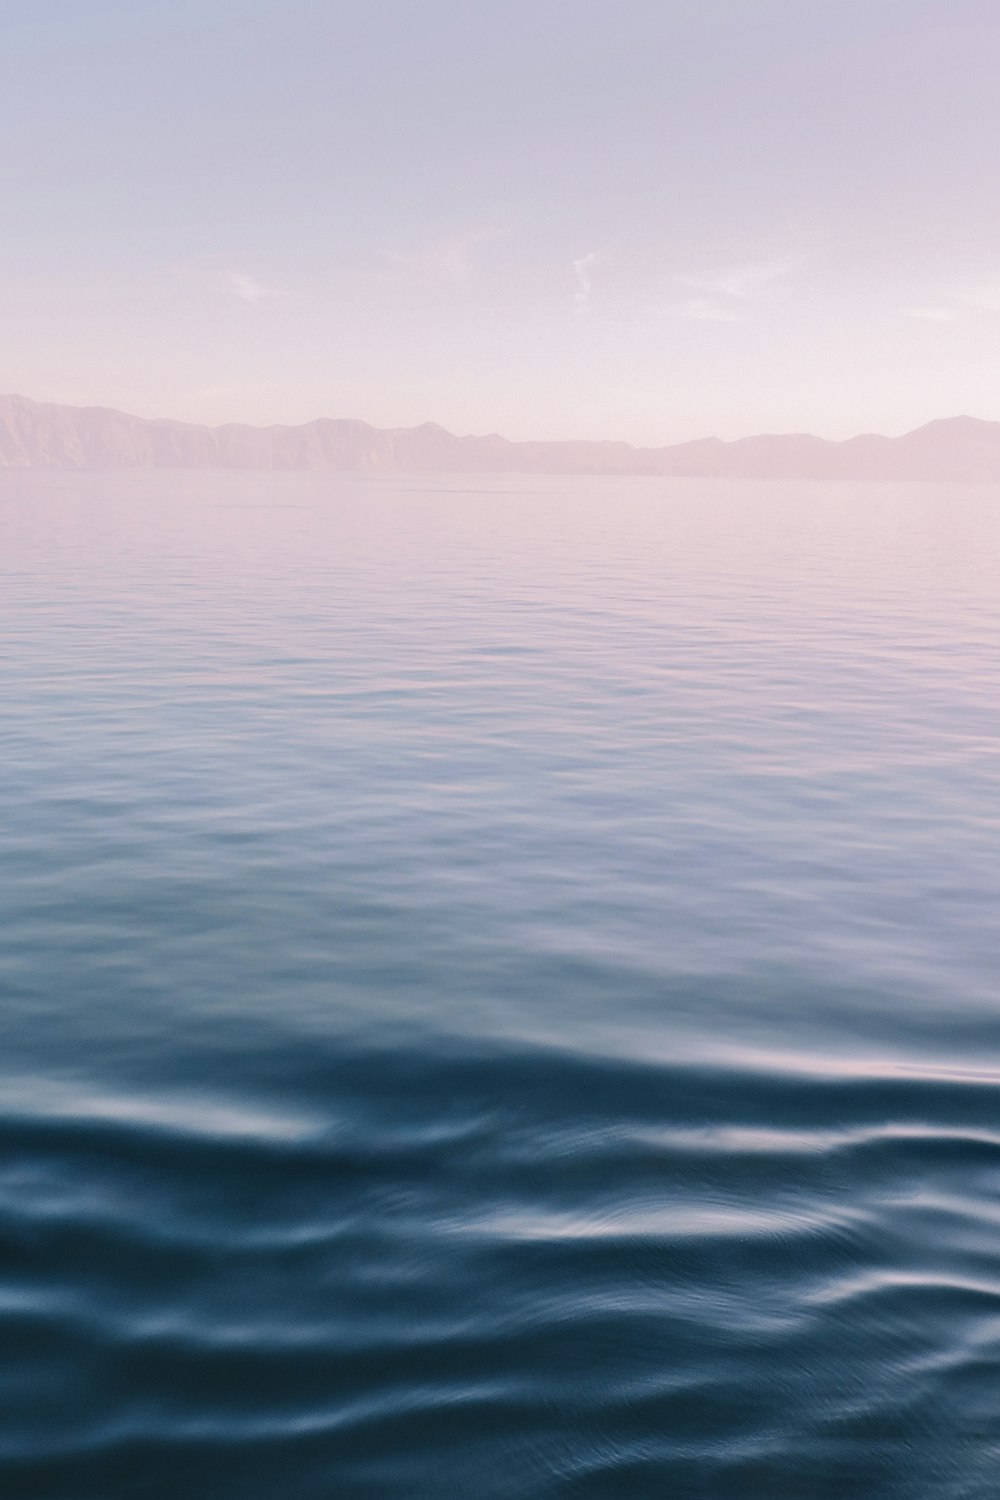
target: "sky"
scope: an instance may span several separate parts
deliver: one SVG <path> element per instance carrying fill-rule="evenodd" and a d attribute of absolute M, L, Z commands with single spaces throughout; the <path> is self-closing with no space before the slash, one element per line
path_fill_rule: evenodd
<path fill-rule="evenodd" d="M 766 431 L 899 432 L 959 412 L 1000 420 L 1000 8 L 996 0 L 0 0 L 0 391 L 202 422 L 302 422 L 321 416 L 360 417 L 382 427 L 436 421 L 458 433 L 499 431 L 512 438 L 617 438 L 647 444 Z"/>

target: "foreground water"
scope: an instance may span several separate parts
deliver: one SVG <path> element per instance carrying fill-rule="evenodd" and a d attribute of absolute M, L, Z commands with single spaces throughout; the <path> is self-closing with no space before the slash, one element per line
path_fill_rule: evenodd
<path fill-rule="evenodd" d="M 979 1500 L 1000 1484 L 1000 828 L 1000 497 L 990 490 L 548 480 L 350 480 L 298 475 L 22 475 L 0 474 L 3 945 L 0 951 L 0 1493 L 22 1500 L 531 1500 L 555 1497 Z"/>

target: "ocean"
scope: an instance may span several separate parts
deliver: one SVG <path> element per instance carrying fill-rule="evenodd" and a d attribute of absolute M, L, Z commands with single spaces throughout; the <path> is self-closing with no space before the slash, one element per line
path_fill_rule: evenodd
<path fill-rule="evenodd" d="M 990 1500 L 1000 1488 L 1000 501 L 996 487 L 283 473 L 53 473 L 0 471 L 0 1141 L 0 1495 L 18 1500 Z"/>

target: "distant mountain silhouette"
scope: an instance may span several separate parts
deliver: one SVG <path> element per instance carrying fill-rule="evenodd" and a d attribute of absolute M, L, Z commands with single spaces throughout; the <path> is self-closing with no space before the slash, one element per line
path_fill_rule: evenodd
<path fill-rule="evenodd" d="M 498 435 L 457 436 L 430 422 L 414 428 L 379 429 L 357 420 L 323 419 L 298 426 L 225 425 L 213 428 L 169 420 L 139 418 L 106 408 L 59 405 L 0 395 L 0 467 L 75 469 L 189 468 L 284 469 L 360 472 L 414 472 L 642 475 L 818 479 L 925 479 L 1000 483 L 1000 423 L 964 417 L 935 421 L 897 438 L 868 434 L 837 442 L 803 434 L 754 436 L 730 442 L 712 438 L 657 448 L 638 448 L 623 442 L 511 442 Z"/>

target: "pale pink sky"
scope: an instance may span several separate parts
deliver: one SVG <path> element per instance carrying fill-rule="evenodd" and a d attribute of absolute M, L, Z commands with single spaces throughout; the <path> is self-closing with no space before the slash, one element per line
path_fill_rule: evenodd
<path fill-rule="evenodd" d="M 703 435 L 803 428 L 836 437 L 867 429 L 896 432 L 958 411 L 1000 419 L 1000 9 L 988 0 L 340 0 L 0 0 L 0 111 L 5 143 L 0 200 L 0 390 L 202 421 L 303 421 L 321 415 L 361 417 L 383 426 L 436 420 L 456 431 L 502 431 L 512 437 L 619 437 L 650 444 Z"/>

